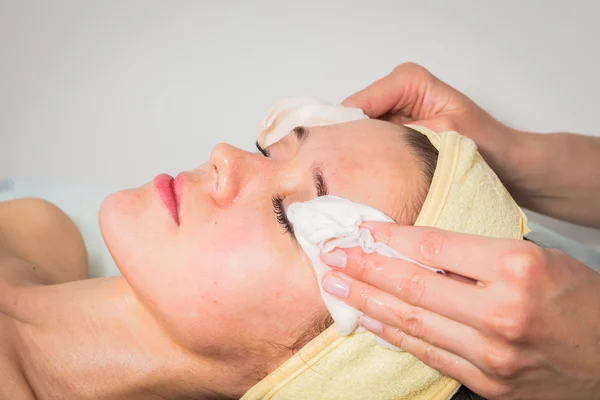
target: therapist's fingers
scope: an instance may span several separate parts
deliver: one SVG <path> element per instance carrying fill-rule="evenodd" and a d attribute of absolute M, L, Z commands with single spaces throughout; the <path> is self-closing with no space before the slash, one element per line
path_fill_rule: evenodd
<path fill-rule="evenodd" d="M 376 320 L 389 325 L 415 338 L 420 339 L 436 347 L 457 355 L 480 367 L 484 367 L 479 350 L 485 347 L 481 334 L 475 329 L 425 309 L 408 304 L 390 294 L 337 272 L 330 272 L 324 276 L 323 287 L 326 291 L 343 300 L 351 306 Z M 345 284 L 347 290 L 341 290 Z"/>
<path fill-rule="evenodd" d="M 423 101 L 424 96 L 428 89 L 428 84 L 432 84 L 436 79 L 431 73 L 421 66 L 413 63 L 404 63 L 395 68 L 391 73 L 373 83 L 366 88 L 345 99 L 341 104 L 347 107 L 354 107 L 362 109 L 370 118 L 378 118 L 385 114 L 399 114 L 405 116 L 407 122 L 418 118 L 410 114 L 421 109 L 415 105 Z"/>
<path fill-rule="evenodd" d="M 376 241 L 383 242 L 405 256 L 422 264 L 451 272 L 484 283 L 492 282 L 498 279 L 500 273 L 495 265 L 503 258 L 505 254 L 519 245 L 519 241 L 507 239 L 499 239 L 453 232 L 436 228 L 408 226 L 385 222 L 364 222 L 361 226 L 369 229 Z"/>
<path fill-rule="evenodd" d="M 361 325 L 366 329 L 371 331 L 390 343 L 413 355 L 427 365 L 460 382 L 476 393 L 499 393 L 503 391 L 503 387 L 470 362 L 452 353 L 439 348 L 420 339 L 414 337 L 409 334 L 384 323 L 379 327 L 376 321 L 368 316 L 364 316 L 361 320 Z M 374 326 L 379 329 L 375 331 L 371 330 Z"/>
<path fill-rule="evenodd" d="M 376 254 L 366 254 L 359 248 L 344 249 L 346 256 L 346 265 L 341 271 L 346 275 L 382 290 L 399 299 L 409 304 L 420 307 L 454 320 L 476 328 L 485 328 L 481 318 L 488 312 L 488 297 L 483 287 L 470 283 L 454 280 L 421 267 L 409 262 Z M 323 261 L 327 263 L 329 252 L 321 255 Z"/>

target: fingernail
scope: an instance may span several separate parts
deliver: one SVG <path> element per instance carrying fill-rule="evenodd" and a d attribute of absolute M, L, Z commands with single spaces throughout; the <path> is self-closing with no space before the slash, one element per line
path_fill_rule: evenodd
<path fill-rule="evenodd" d="M 349 287 L 347 283 L 343 279 L 333 276 L 329 275 L 324 278 L 323 283 L 323 289 L 327 292 L 335 296 L 342 298 L 346 298 L 349 292 Z"/>
<path fill-rule="evenodd" d="M 362 315 L 358 323 L 366 329 L 376 334 L 380 334 L 382 331 L 382 324 L 378 321 L 367 316 L 363 315 Z"/>
<path fill-rule="evenodd" d="M 325 253 L 321 253 L 321 260 L 325 263 L 329 265 L 340 269 L 344 269 L 346 265 L 347 261 L 347 255 L 342 249 L 336 249 L 332 251 Z"/>

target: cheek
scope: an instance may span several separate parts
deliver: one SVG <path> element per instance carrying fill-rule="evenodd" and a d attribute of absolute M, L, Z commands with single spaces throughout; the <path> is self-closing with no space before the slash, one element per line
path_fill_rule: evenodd
<path fill-rule="evenodd" d="M 214 223 L 210 238 L 199 245 L 205 252 L 203 259 L 212 265 L 213 269 L 207 271 L 207 266 L 201 267 L 204 272 L 214 276 L 215 280 L 223 285 L 218 292 L 223 297 L 231 293 L 245 294 L 250 293 L 257 293 L 274 279 L 283 275 L 286 265 L 281 265 L 281 259 L 285 259 L 285 255 L 291 256 L 287 242 L 277 229 L 256 218 L 250 217 L 238 217 L 230 218 L 224 217 Z M 293 259 L 288 261 L 293 264 Z"/>
<path fill-rule="evenodd" d="M 189 347 L 206 346 L 211 342 L 216 345 L 239 329 L 251 327 L 249 315 L 256 313 L 265 299 L 270 297 L 267 277 L 277 278 L 277 264 L 274 260 L 282 251 L 281 246 L 270 242 L 274 235 L 267 224 L 256 216 L 244 217 L 231 210 L 209 214 L 198 213 L 194 221 L 189 220 L 173 237 L 169 235 L 142 252 L 146 258 L 144 268 L 127 277 L 140 298 L 164 320 L 175 335 Z M 153 248 L 161 248 L 160 253 L 150 257 Z M 273 242 L 282 242 L 278 238 Z"/>
<path fill-rule="evenodd" d="M 212 321 L 212 334 L 220 336 L 220 340 L 239 340 L 239 333 L 246 331 L 246 335 L 266 340 L 295 338 L 301 325 L 316 313 L 325 310 L 320 297 L 318 287 L 311 268 L 304 263 L 305 258 L 291 238 L 275 225 L 271 226 L 256 223 L 249 227 L 250 220 L 237 218 L 226 223 L 213 224 L 211 240 L 199 245 L 196 262 L 188 260 L 197 266 L 195 277 L 200 283 L 198 289 L 203 294 L 196 299 L 195 309 L 199 311 L 199 315 Z"/>

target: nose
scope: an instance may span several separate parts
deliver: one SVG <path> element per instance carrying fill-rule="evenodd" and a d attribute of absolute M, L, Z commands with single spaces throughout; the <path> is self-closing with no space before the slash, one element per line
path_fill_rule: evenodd
<path fill-rule="evenodd" d="M 213 197 L 218 204 L 223 206 L 228 204 L 234 200 L 240 192 L 244 184 L 244 175 L 248 169 L 246 165 L 249 154 L 237 148 L 227 144 L 217 144 L 212 151 L 209 160 L 209 173 L 216 175 L 213 193 Z"/>

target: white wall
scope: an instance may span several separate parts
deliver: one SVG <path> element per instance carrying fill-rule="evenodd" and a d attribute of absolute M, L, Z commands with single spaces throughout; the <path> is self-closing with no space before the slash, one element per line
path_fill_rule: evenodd
<path fill-rule="evenodd" d="M 256 123 L 274 102 L 287 95 L 309 94 L 335 102 L 390 71 L 396 65 L 406 60 L 418 61 L 514 127 L 540 131 L 568 130 L 598 135 L 600 36 L 600 2 L 596 1 L 355 1 L 324 1 L 166 1 L 146 0 L 62 1 L 0 0 L 0 175 L 71 181 L 93 181 L 132 185 L 149 180 L 159 172 L 175 173 L 205 160 L 214 144 L 223 141 L 251 150 Z M 585 242 L 600 244 L 600 232 L 559 225 L 562 231 Z"/>

